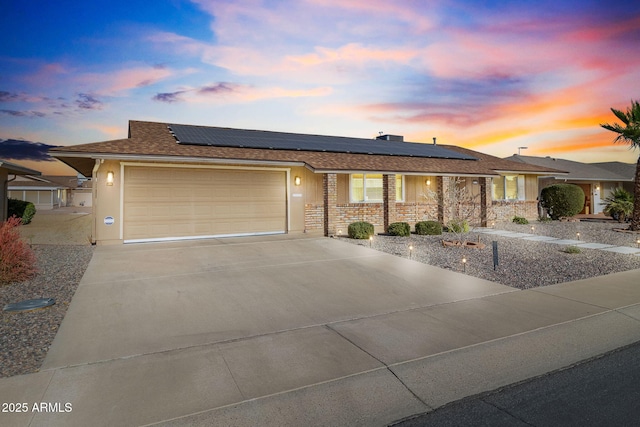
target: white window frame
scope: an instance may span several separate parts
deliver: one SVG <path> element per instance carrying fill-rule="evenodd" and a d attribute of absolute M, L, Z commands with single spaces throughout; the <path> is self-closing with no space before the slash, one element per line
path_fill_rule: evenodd
<path fill-rule="evenodd" d="M 356 173 L 352 174 L 349 174 L 349 197 L 350 203 L 384 203 L 383 199 L 377 200 L 366 200 L 366 185 L 367 175 L 381 175 L 384 177 L 385 174 L 377 173 Z M 363 197 L 365 197 L 365 200 L 354 200 L 353 195 L 354 194 L 353 187 L 353 175 L 362 175 L 363 183 Z M 397 203 L 405 201 L 405 175 L 399 174 L 393 174 L 397 177 L 400 176 L 402 184 L 402 189 L 401 199 L 396 199 Z"/>

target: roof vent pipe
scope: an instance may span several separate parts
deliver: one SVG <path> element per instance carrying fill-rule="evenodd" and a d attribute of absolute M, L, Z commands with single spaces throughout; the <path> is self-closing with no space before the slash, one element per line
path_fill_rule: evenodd
<path fill-rule="evenodd" d="M 433 137 L 433 145 L 436 145 L 436 137 Z"/>

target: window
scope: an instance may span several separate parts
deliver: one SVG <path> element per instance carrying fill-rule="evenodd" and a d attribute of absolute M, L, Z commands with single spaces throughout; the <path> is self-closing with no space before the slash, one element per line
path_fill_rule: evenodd
<path fill-rule="evenodd" d="M 383 174 L 352 174 L 350 177 L 350 186 L 351 202 L 383 202 Z M 404 190 L 403 179 L 403 175 L 396 175 L 396 201 L 403 201 Z"/>
<path fill-rule="evenodd" d="M 505 175 L 497 178 L 493 178 L 492 183 L 492 194 L 493 200 L 525 200 L 525 188 L 524 190 L 525 179 L 524 175 Z"/>

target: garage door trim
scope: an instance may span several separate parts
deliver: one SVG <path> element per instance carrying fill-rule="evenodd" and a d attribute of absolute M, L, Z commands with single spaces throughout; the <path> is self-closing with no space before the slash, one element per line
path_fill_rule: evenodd
<path fill-rule="evenodd" d="M 120 224 L 119 231 L 120 239 L 125 243 L 135 243 L 186 240 L 226 237 L 234 237 L 264 235 L 275 234 L 283 234 L 290 230 L 290 201 L 291 197 L 290 192 L 290 168 L 265 167 L 253 166 L 238 166 L 191 164 L 154 163 L 142 162 L 120 162 L 120 176 L 121 176 L 119 193 L 120 203 Z M 286 229 L 282 232 L 262 232 L 212 235 L 208 236 L 199 236 L 169 237 L 141 239 L 132 239 L 124 240 L 124 201 L 125 175 L 124 171 L 126 166 L 137 167 L 179 168 L 200 169 L 205 169 L 259 171 L 264 171 L 285 172 Z"/>

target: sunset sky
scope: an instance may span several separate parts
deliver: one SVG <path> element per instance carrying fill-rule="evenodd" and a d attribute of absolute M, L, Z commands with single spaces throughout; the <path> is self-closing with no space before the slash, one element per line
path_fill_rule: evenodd
<path fill-rule="evenodd" d="M 73 170 L 56 167 L 56 162 L 32 161 L 44 145 L 71 145 L 126 137 L 128 119 L 370 138 L 381 132 L 404 135 L 406 141 L 454 144 L 502 157 L 516 153 L 519 146 L 529 147 L 521 154 L 558 157 L 587 162 L 615 160 L 634 163 L 640 153 L 612 143 L 615 136 L 598 125 L 616 120 L 609 108 L 626 109 L 632 99 L 640 99 L 640 1 L 444 1 L 316 0 L 281 1 L 233 0 L 24 1 L 3 1 L 0 47 L 0 157 L 51 174 L 72 174 Z"/>

